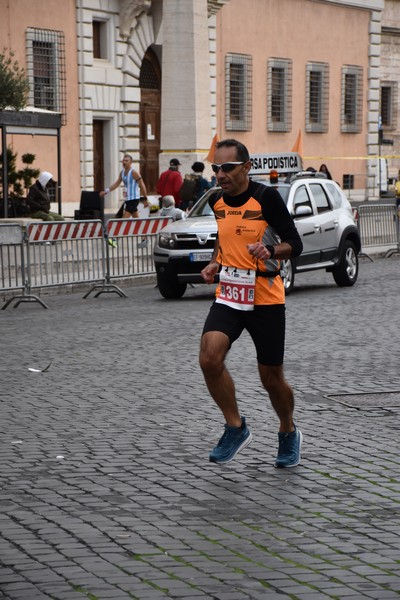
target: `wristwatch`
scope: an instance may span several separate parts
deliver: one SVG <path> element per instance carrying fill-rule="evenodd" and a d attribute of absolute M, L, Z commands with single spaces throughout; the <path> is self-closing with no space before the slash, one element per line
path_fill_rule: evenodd
<path fill-rule="evenodd" d="M 271 245 L 265 245 L 265 248 L 269 251 L 271 260 L 273 257 L 274 259 L 275 251 L 275 247 Z"/>

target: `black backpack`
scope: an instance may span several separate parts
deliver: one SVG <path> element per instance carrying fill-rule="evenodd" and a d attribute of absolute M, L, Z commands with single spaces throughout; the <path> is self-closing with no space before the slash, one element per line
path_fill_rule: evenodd
<path fill-rule="evenodd" d="M 181 187 L 179 193 L 180 198 L 184 207 L 187 207 L 189 203 L 194 203 L 197 199 L 197 190 L 199 178 L 193 174 L 186 174 Z"/>

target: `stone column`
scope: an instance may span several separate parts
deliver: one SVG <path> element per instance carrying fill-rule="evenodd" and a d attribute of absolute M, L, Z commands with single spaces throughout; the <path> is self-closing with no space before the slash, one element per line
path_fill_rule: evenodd
<path fill-rule="evenodd" d="M 210 72 L 210 61 L 208 27 L 207 0 L 163 0 L 162 99 L 161 122 L 161 141 L 160 172 L 169 166 L 169 160 L 175 156 L 182 164 L 181 173 L 190 172 L 190 166 L 194 160 L 202 160 L 207 153 L 212 139 Z"/>
<path fill-rule="evenodd" d="M 380 107 L 380 83 L 381 73 L 380 69 L 381 47 L 381 23 L 382 11 L 371 11 L 371 17 L 369 29 L 369 60 L 368 83 L 368 106 L 367 123 L 368 127 L 367 142 L 367 150 L 369 156 L 377 156 L 379 151 L 378 138 L 378 126 Z M 379 189 L 376 183 L 376 173 L 378 168 L 376 159 L 369 159 L 367 166 L 367 192 L 369 200 L 375 200 L 379 198 Z"/>

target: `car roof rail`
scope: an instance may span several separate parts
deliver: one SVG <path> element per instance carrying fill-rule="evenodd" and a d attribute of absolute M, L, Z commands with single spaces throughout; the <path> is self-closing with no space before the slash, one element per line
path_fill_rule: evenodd
<path fill-rule="evenodd" d="M 292 181 L 303 178 L 312 178 L 327 179 L 327 177 L 325 173 L 318 171 L 300 171 L 302 172 L 295 173 L 292 175 L 291 180 Z"/>

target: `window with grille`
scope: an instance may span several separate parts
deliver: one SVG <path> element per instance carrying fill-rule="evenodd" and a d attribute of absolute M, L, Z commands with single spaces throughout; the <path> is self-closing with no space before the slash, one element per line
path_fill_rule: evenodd
<path fill-rule="evenodd" d="M 380 96 L 380 113 L 382 120 L 382 126 L 388 129 L 395 129 L 397 125 L 397 109 L 396 111 L 397 103 L 397 84 L 394 82 L 386 82 L 381 85 Z"/>
<path fill-rule="evenodd" d="M 329 65 L 326 63 L 308 63 L 306 69 L 306 132 L 311 133 L 323 133 L 328 131 L 329 121 Z"/>
<path fill-rule="evenodd" d="M 341 109 L 341 131 L 344 133 L 357 133 L 362 131 L 362 103 L 363 83 L 362 79 L 363 73 L 362 67 L 356 66 L 344 65 L 342 69 Z"/>
<path fill-rule="evenodd" d="M 380 113 L 382 121 L 382 126 L 391 126 L 392 99 L 392 91 L 391 87 L 385 86 L 381 86 L 380 103 Z"/>
<path fill-rule="evenodd" d="M 247 131 L 251 130 L 252 120 L 252 57 L 248 55 L 234 54 L 227 54 L 225 63 L 226 77 L 225 85 L 226 89 L 226 101 L 225 105 L 226 121 L 226 130 Z"/>
<path fill-rule="evenodd" d="M 66 83 L 65 60 L 65 41 L 63 32 L 57 31 L 29 28 L 26 33 L 27 70 L 30 86 L 29 102 L 32 106 L 62 113 L 62 124 L 66 124 Z"/>
<path fill-rule="evenodd" d="M 141 88 L 152 89 L 160 90 L 161 86 L 160 74 L 156 68 L 154 58 L 152 61 L 145 56 L 142 62 L 139 79 L 139 83 Z"/>
<path fill-rule="evenodd" d="M 268 61 L 267 68 L 267 127 L 268 131 L 286 132 L 291 131 L 292 119 L 292 61 L 289 59 L 283 59 L 273 58 Z"/>

